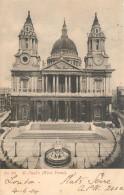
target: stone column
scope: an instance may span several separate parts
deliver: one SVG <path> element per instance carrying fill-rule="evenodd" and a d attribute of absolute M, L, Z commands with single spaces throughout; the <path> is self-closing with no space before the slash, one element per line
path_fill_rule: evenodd
<path fill-rule="evenodd" d="M 108 75 L 108 94 L 110 94 L 110 77 Z"/>
<path fill-rule="evenodd" d="M 78 121 L 79 123 L 81 120 L 81 105 L 82 107 L 81 102 L 78 102 L 78 106 L 79 104 L 78 109 L 79 109 L 78 112 L 78 118 L 79 116 Z"/>
<path fill-rule="evenodd" d="M 88 93 L 88 77 L 86 77 L 86 93 Z"/>
<path fill-rule="evenodd" d="M 46 94 L 48 91 L 48 75 L 46 75 Z"/>
<path fill-rule="evenodd" d="M 42 120 L 42 100 L 41 102 L 41 122 Z"/>
<path fill-rule="evenodd" d="M 41 117 L 43 122 L 44 120 L 44 102 L 43 100 L 41 105 L 42 107 L 41 111 L 42 109 L 41 113 Z"/>
<path fill-rule="evenodd" d="M 54 122 L 55 120 L 55 102 L 54 100 L 52 105 L 53 107 L 53 112 L 52 115 L 53 113 L 52 118 Z"/>
<path fill-rule="evenodd" d="M 65 101 L 65 122 L 68 121 L 68 112 L 67 101 Z"/>
<path fill-rule="evenodd" d="M 44 93 L 44 75 L 42 75 L 42 93 Z"/>
<path fill-rule="evenodd" d="M 71 119 L 71 102 L 68 102 L 68 121 L 72 120 Z"/>
<path fill-rule="evenodd" d="M 34 111 L 35 115 L 34 113 L 34 119 L 37 120 L 37 102 L 35 100 L 34 105 Z"/>
<path fill-rule="evenodd" d="M 109 90 L 111 96 L 111 75 L 109 78 Z"/>
<path fill-rule="evenodd" d="M 67 93 L 67 75 L 65 75 L 65 93 Z"/>
<path fill-rule="evenodd" d="M 28 93 L 29 91 L 29 78 L 28 80 L 27 91 Z"/>
<path fill-rule="evenodd" d="M 31 122 L 33 119 L 33 115 L 34 111 L 33 106 L 33 102 L 31 100 L 30 105 L 30 118 Z"/>
<path fill-rule="evenodd" d="M 76 76 L 76 93 L 78 93 L 78 76 Z"/>
<path fill-rule="evenodd" d="M 78 92 L 82 93 L 82 76 L 80 74 L 80 84 L 79 88 L 80 86 L 80 91 Z"/>
<path fill-rule="evenodd" d="M 112 104 L 109 104 L 109 114 L 111 114 L 112 110 Z"/>
<path fill-rule="evenodd" d="M 34 91 L 36 91 L 36 77 L 34 75 Z"/>
<path fill-rule="evenodd" d="M 69 74 L 69 93 L 71 93 L 71 76 Z"/>
<path fill-rule="evenodd" d="M 106 76 L 105 80 L 106 92 L 106 96 L 108 93 L 108 88 L 107 83 L 108 85 L 107 80 L 108 80 Z"/>
<path fill-rule="evenodd" d="M 34 77 L 32 75 L 32 93 L 34 90 Z"/>
<path fill-rule="evenodd" d="M 47 121 L 48 120 L 47 115 L 47 108 L 48 102 L 46 100 L 44 103 L 44 121 Z"/>
<path fill-rule="evenodd" d="M 57 100 L 56 105 L 56 121 L 58 121 L 59 117 L 59 104 Z"/>
<path fill-rule="evenodd" d="M 15 77 L 15 90 L 17 93 L 17 77 Z"/>
<path fill-rule="evenodd" d="M 78 122 L 78 102 L 76 100 L 76 122 Z"/>
<path fill-rule="evenodd" d="M 45 122 L 46 120 L 46 101 L 44 101 L 44 105 L 43 112 L 43 118 Z"/>
<path fill-rule="evenodd" d="M 17 77 L 15 75 L 14 79 L 15 77 L 15 92 L 17 92 Z"/>
<path fill-rule="evenodd" d="M 90 78 L 90 92 L 92 95 L 93 91 L 93 80 L 91 76 Z"/>
<path fill-rule="evenodd" d="M 35 77 L 35 92 L 37 92 L 37 77 Z"/>
<path fill-rule="evenodd" d="M 13 91 L 15 91 L 15 76 L 13 76 Z"/>
<path fill-rule="evenodd" d="M 21 92 L 23 92 L 23 81 L 21 79 Z"/>
<path fill-rule="evenodd" d="M 55 75 L 53 75 L 53 93 L 55 93 Z"/>
<path fill-rule="evenodd" d="M 35 93 L 35 75 L 33 78 L 33 90 Z"/>
<path fill-rule="evenodd" d="M 59 76 L 57 74 L 56 79 L 56 91 L 58 94 L 59 90 Z"/>
<path fill-rule="evenodd" d="M 32 81 L 32 77 L 30 77 L 31 81 L 31 93 L 33 90 L 33 86 Z"/>
<path fill-rule="evenodd" d="M 106 91 L 105 84 L 105 76 L 103 79 L 103 84 L 104 96 L 105 94 L 105 89 Z"/>
<path fill-rule="evenodd" d="M 96 81 L 94 81 L 95 83 L 95 94 L 97 94 L 96 83 Z"/>
<path fill-rule="evenodd" d="M 90 76 L 87 78 L 89 78 L 88 82 L 89 88 L 88 87 L 89 94 L 91 89 L 90 86 Z"/>
<path fill-rule="evenodd" d="M 19 77 L 17 77 L 17 92 L 19 92 Z"/>
<path fill-rule="evenodd" d="M 105 93 L 107 96 L 107 77 L 105 77 L 105 89 L 106 93 Z"/>

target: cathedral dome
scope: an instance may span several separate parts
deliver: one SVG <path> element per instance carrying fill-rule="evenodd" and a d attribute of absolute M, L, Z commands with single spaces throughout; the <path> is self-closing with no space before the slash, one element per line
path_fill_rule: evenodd
<path fill-rule="evenodd" d="M 62 35 L 60 39 L 55 42 L 52 49 L 51 54 L 55 53 L 59 51 L 70 51 L 75 53 L 78 54 L 75 43 L 70 39 L 69 39 L 67 35 L 67 31 L 65 21 L 64 22 L 62 31 Z"/>
<path fill-rule="evenodd" d="M 52 49 L 51 54 L 60 50 L 70 50 L 76 53 L 77 55 L 77 50 L 75 45 L 73 41 L 71 39 L 67 38 L 65 38 L 61 37 L 60 39 L 55 42 Z"/>

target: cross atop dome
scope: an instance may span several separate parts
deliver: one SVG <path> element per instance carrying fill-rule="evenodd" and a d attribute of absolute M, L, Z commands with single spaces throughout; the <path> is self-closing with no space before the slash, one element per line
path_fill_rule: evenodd
<path fill-rule="evenodd" d="M 67 29 L 65 19 L 64 17 L 64 22 L 62 30 L 62 34 L 61 38 L 67 38 L 68 37 L 67 34 Z"/>

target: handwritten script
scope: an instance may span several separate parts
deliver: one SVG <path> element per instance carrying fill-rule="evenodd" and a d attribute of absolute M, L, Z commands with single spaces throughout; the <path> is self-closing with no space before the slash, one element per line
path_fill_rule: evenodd
<path fill-rule="evenodd" d="M 63 185 L 67 185 L 68 188 L 68 185 L 73 186 L 71 185 L 75 185 L 75 187 L 79 192 L 82 191 L 86 191 L 84 192 L 91 191 L 124 191 L 124 186 L 117 186 L 113 185 L 110 179 L 106 178 L 105 173 L 100 173 L 91 180 L 89 177 L 83 177 L 82 175 L 78 176 L 76 172 L 74 173 L 73 173 L 65 177 L 65 179 L 59 184 Z"/>
<path fill-rule="evenodd" d="M 11 176 L 11 177 L 6 179 L 5 182 L 6 185 L 11 185 L 12 189 L 11 191 L 15 194 L 21 194 L 19 193 L 25 194 L 27 193 L 30 194 L 28 193 L 33 194 L 38 194 L 39 191 L 37 190 L 35 186 L 36 184 L 32 179 L 28 178 L 21 180 L 18 178 L 18 175 L 13 175 L 15 176 Z"/>
<path fill-rule="evenodd" d="M 66 194 L 67 189 L 73 190 L 80 194 L 84 191 L 84 192 L 88 194 L 92 192 L 108 192 L 110 195 L 110 192 L 117 192 L 118 195 L 121 191 L 123 195 L 124 193 L 124 184 L 123 180 L 116 182 L 116 178 L 110 177 L 112 176 L 100 171 L 96 173 L 90 173 L 90 175 L 82 171 L 80 172 L 75 170 L 71 172 L 66 171 L 62 170 L 51 170 L 31 171 L 23 171 L 18 175 L 17 171 L 14 171 L 16 172 L 9 174 L 6 170 L 4 174 L 5 176 L 3 181 L 2 179 L 5 188 L 10 190 L 11 194 L 16 195 L 24 194 L 29 195 L 41 195 L 41 192 L 43 189 L 46 190 L 45 186 L 49 186 L 49 189 L 51 191 L 50 187 L 59 193 L 57 194 L 61 193 Z M 48 182 L 48 177 L 50 182 L 49 184 Z"/>

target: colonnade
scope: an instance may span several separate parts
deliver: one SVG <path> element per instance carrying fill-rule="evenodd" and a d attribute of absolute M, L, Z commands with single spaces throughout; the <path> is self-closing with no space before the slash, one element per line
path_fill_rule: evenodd
<path fill-rule="evenodd" d="M 58 93 L 62 91 L 59 91 L 60 80 L 60 76 L 58 75 L 53 75 L 52 78 L 52 91 L 50 92 L 54 93 Z M 72 91 L 72 75 L 64 75 L 64 85 L 65 91 L 63 92 L 68 93 L 68 92 L 71 93 Z M 48 84 L 48 79 L 49 75 L 42 75 L 42 90 L 43 94 L 45 92 L 49 92 L 48 90 L 49 82 Z M 76 93 L 81 92 L 81 86 L 83 85 L 79 84 L 82 82 L 82 76 L 75 76 L 76 78 L 76 89 L 75 91 Z"/>
<path fill-rule="evenodd" d="M 43 101 L 37 102 L 35 101 L 30 103 L 32 112 L 30 112 L 31 116 L 30 115 L 31 120 L 42 121 L 46 121 L 50 119 L 53 121 L 64 120 L 65 122 L 69 122 L 70 120 L 79 121 L 77 122 L 81 121 L 81 109 L 80 102 L 78 101 L 74 102 L 68 101 L 51 101 L 50 105 L 49 102 L 50 101 Z M 63 103 L 62 104 L 62 105 L 59 104 Z M 83 119 L 86 120 L 86 118 Z"/>
<path fill-rule="evenodd" d="M 88 76 L 84 78 L 84 76 L 80 75 L 52 75 L 44 74 L 40 80 L 40 92 L 43 93 L 61 93 L 60 87 L 61 83 L 61 78 L 59 77 L 63 76 L 64 87 L 64 91 L 61 92 L 63 93 L 79 93 L 96 94 L 98 93 L 97 86 L 97 80 L 92 77 Z M 20 78 L 22 77 L 12 76 L 11 83 L 13 93 L 14 92 L 38 92 L 39 88 L 38 84 L 39 80 L 38 80 L 37 76 L 32 76 L 24 80 Z M 109 76 L 107 77 L 105 77 L 101 78 L 100 84 L 100 88 L 99 93 L 102 95 L 110 94 L 111 96 L 111 77 Z M 49 89 L 50 85 L 52 86 L 51 88 L 51 92 Z M 50 82 L 49 80 L 49 76 L 50 77 L 52 78 Z M 24 86 L 24 82 L 26 82 L 25 85 L 25 89 Z"/>

